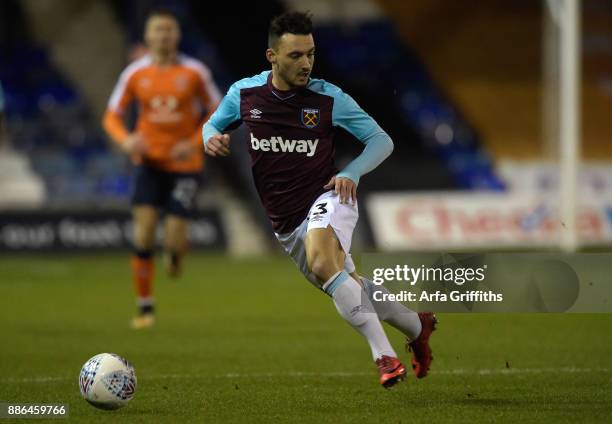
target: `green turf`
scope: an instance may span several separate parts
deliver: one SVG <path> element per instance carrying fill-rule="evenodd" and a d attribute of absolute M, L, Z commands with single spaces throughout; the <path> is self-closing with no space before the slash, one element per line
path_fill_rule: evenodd
<path fill-rule="evenodd" d="M 159 325 L 150 331 L 132 332 L 126 327 L 134 309 L 126 255 L 54 256 L 3 256 L 0 261 L 0 402 L 62 402 L 70 405 L 70 422 L 191 422 L 318 422 L 465 423 L 492 422 L 612 422 L 612 315 L 444 315 L 432 341 L 435 359 L 431 376 L 419 381 L 412 377 L 390 392 L 380 389 L 366 343 L 338 317 L 329 299 L 304 281 L 287 258 L 279 257 L 235 261 L 220 255 L 197 255 L 190 257 L 183 279 L 175 284 L 160 276 L 157 283 Z M 106 412 L 92 408 L 80 398 L 77 383 L 79 368 L 92 355 L 104 351 L 120 353 L 135 364 L 139 386 L 134 400 L 122 410 Z M 399 351 L 402 341 L 398 333 L 388 330 Z M 482 375 L 476 370 L 491 370 Z"/>

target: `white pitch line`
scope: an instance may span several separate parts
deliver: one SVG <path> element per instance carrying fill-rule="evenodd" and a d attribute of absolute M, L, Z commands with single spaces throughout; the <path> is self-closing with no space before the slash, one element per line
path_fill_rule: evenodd
<path fill-rule="evenodd" d="M 48 382 L 59 381 L 70 380 L 66 377 L 48 377 L 32 377 L 18 378 L 14 377 L 2 378 L 0 379 L 0 383 L 43 383 Z"/>
<path fill-rule="evenodd" d="M 346 372 L 339 371 L 335 372 L 298 372 L 276 373 L 231 373 L 214 375 L 192 374 L 164 374 L 147 376 L 142 379 L 149 380 L 179 379 L 198 378 L 234 379 L 239 378 L 289 378 L 312 377 L 350 377 L 367 376 L 375 374 L 374 372 Z M 482 376 L 497 375 L 537 374 L 550 373 L 568 374 L 579 373 L 610 373 L 612 370 L 607 368 L 588 368 L 563 367 L 559 368 L 522 368 L 484 369 L 466 369 L 432 370 L 429 374 L 438 375 L 478 375 Z M 18 378 L 14 377 L 0 378 L 0 383 L 4 384 L 15 383 L 43 383 L 59 381 L 77 380 L 77 377 L 47 376 L 41 377 L 32 377 Z"/>
<path fill-rule="evenodd" d="M 488 369 L 471 370 L 467 369 L 439 370 L 433 370 L 430 372 L 434 374 L 455 375 L 501 375 L 524 374 L 558 373 L 609 373 L 611 370 L 607 368 L 587 368 L 565 367 L 561 368 L 524 368 L 526 369 L 516 368 Z"/>

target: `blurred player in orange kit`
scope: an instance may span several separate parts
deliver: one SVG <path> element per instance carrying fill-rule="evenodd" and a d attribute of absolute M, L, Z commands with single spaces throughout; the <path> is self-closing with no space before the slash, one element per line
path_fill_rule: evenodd
<path fill-rule="evenodd" d="M 188 222 L 192 213 L 204 160 L 200 128 L 216 108 L 221 97 L 208 69 L 204 64 L 179 52 L 180 28 L 177 18 L 170 11 L 158 10 L 149 14 L 145 27 L 144 37 L 149 53 L 132 63 L 123 71 L 111 95 L 103 121 L 106 132 L 132 160 L 136 166 L 132 200 L 134 224 L 134 251 L 131 263 L 135 287 L 140 311 L 131 324 L 136 330 L 154 325 L 154 304 L 152 286 L 154 273 L 153 260 L 156 226 L 161 212 L 165 212 L 164 264 L 170 277 L 180 274 L 181 261 L 186 249 Z M 135 128 L 132 133 L 125 127 L 124 114 L 132 102 L 137 102 L 138 116 Z"/>

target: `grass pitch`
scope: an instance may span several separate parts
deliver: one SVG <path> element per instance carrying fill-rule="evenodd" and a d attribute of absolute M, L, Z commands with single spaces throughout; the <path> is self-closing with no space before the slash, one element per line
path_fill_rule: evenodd
<path fill-rule="evenodd" d="M 389 392 L 377 384 L 377 375 L 365 341 L 338 317 L 330 300 L 303 279 L 287 257 L 234 260 L 220 255 L 193 254 L 189 259 L 182 280 L 173 283 L 162 276 L 157 277 L 158 325 L 149 331 L 133 332 L 127 326 L 134 310 L 127 255 L 102 255 L 3 256 L 0 261 L 0 402 L 31 403 L 67 403 L 70 409 L 69 422 L 250 422 L 317 422 L 468 423 L 491 422 L 612 422 L 612 315 L 442 315 L 432 341 L 435 358 L 430 376 L 423 380 L 409 379 Z M 135 398 L 125 409 L 109 412 L 94 409 L 80 398 L 77 381 L 80 368 L 89 357 L 101 352 L 116 352 L 135 364 L 139 384 Z M 402 335 L 389 328 L 389 334 L 398 352 L 402 351 Z"/>

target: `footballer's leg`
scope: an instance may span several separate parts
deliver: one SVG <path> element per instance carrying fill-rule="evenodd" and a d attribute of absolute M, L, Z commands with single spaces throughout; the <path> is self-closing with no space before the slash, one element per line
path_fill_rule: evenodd
<path fill-rule="evenodd" d="M 134 244 L 135 250 L 131 260 L 132 267 L 133 279 L 139 306 L 139 313 L 132 321 L 132 327 L 138 329 L 152 326 L 154 322 L 153 280 L 154 274 L 153 254 L 155 241 L 155 232 L 158 219 L 158 212 L 155 207 L 148 205 L 137 205 L 133 207 L 134 233 Z"/>
<path fill-rule="evenodd" d="M 164 264 L 167 274 L 171 277 L 179 277 L 181 270 L 182 260 L 187 249 L 187 234 L 189 223 L 187 218 L 171 214 L 166 217 L 165 223 L 164 250 Z"/>
<path fill-rule="evenodd" d="M 170 189 L 167 200 L 164 205 L 167 215 L 165 223 L 164 250 L 164 262 L 167 274 L 171 277 L 179 277 L 181 270 L 182 261 L 188 246 L 188 233 L 189 223 L 193 216 L 195 205 L 195 199 L 198 191 L 200 180 L 200 175 L 195 173 L 174 173 L 168 175 L 168 181 Z"/>
<path fill-rule="evenodd" d="M 367 340 L 380 374 L 380 383 L 387 389 L 405 378 L 406 370 L 403 364 L 399 361 L 369 300 L 363 289 L 361 282 L 347 273 L 344 266 L 346 256 L 332 226 L 328 226 L 324 228 L 315 228 L 308 230 L 304 242 L 309 270 L 316 276 L 324 291 L 331 296 L 340 315 Z"/>
<path fill-rule="evenodd" d="M 385 295 L 390 292 L 382 285 L 376 285 L 371 281 L 361 276 L 361 281 L 380 319 L 386 322 L 406 335 L 406 348 L 412 355 L 411 362 L 413 371 L 417 378 L 422 378 L 426 376 L 429 370 L 431 362 L 433 359 L 429 341 L 432 332 L 436 329 L 437 319 L 433 313 L 429 312 L 421 312 L 417 313 L 409 309 L 399 302 L 395 301 L 383 301 L 379 302 L 375 301 L 375 293 L 380 292 Z"/>

